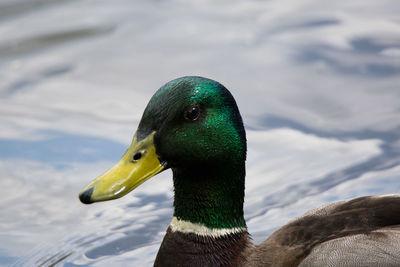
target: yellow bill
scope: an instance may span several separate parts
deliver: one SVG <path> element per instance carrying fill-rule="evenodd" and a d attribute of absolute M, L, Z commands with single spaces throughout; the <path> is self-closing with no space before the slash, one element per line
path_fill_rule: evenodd
<path fill-rule="evenodd" d="M 94 180 L 83 189 L 79 195 L 81 202 L 88 204 L 95 202 L 109 200 L 119 198 L 125 195 L 144 182 L 153 176 L 164 170 L 165 165 L 160 162 L 156 153 L 154 143 L 154 138 L 155 132 L 153 132 L 138 143 L 137 141 L 136 133 L 133 139 L 132 143 L 119 162 L 109 170 Z"/>

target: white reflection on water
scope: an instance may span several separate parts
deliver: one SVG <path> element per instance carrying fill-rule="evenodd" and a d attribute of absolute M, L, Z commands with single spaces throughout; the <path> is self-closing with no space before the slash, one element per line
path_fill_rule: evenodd
<path fill-rule="evenodd" d="M 0 176 L 0 264 L 27 265 L 49 265 L 58 262 L 65 266 L 97 266 L 151 264 L 172 214 L 172 184 L 169 171 L 152 179 L 123 199 L 86 206 L 79 203 L 77 194 L 87 182 L 103 172 L 119 159 L 128 145 L 147 102 L 156 89 L 169 80 L 183 75 L 201 75 L 215 79 L 226 85 L 236 97 L 248 131 L 249 150 L 245 213 L 249 228 L 256 242 L 261 241 L 279 225 L 309 209 L 327 202 L 365 195 L 399 192 L 400 139 L 399 132 L 400 110 L 400 7 L 396 0 L 374 1 L 322 1 L 312 0 L 290 1 L 160 1 L 78 1 L 0 0 Z"/>

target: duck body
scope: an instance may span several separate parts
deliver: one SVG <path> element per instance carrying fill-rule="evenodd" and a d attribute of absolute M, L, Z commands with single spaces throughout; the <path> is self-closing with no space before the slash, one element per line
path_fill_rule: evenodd
<path fill-rule="evenodd" d="M 346 201 L 337 202 L 312 210 L 283 226 L 258 246 L 254 246 L 247 231 L 214 235 L 210 233 L 206 235 L 203 231 L 199 231 L 195 234 L 184 229 L 176 229 L 174 219 L 168 229 L 156 258 L 155 266 L 274 266 L 278 267 L 293 266 L 311 267 L 326 266 L 348 267 L 391 266 L 400 266 L 400 202 L 400 195 L 389 195 L 377 197 L 363 197 Z"/>
<path fill-rule="evenodd" d="M 131 145 L 118 164 L 86 186 L 80 194 L 81 201 L 86 204 L 118 198 L 126 194 L 154 175 L 168 168 L 172 169 L 174 186 L 174 215 L 155 260 L 154 266 L 337 266 L 400 266 L 400 196 L 364 197 L 352 200 L 339 202 L 312 210 L 283 226 L 257 247 L 252 244 L 243 215 L 244 187 L 246 150 L 246 137 L 242 119 L 233 96 L 224 86 L 212 80 L 200 77 L 184 77 L 172 81 L 160 88 L 152 98 L 146 108 Z"/>
<path fill-rule="evenodd" d="M 250 254 L 248 266 L 352 266 L 400 266 L 400 216 L 396 214 L 400 211 L 400 195 L 389 195 L 377 197 L 364 197 L 333 203 L 310 211 L 288 223 L 275 232 L 266 240 L 256 247 Z"/>

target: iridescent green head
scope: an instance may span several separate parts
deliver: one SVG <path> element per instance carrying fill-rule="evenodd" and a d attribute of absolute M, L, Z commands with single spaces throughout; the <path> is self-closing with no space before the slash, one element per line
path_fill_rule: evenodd
<path fill-rule="evenodd" d="M 241 117 L 234 99 L 228 90 L 218 82 L 200 77 L 184 77 L 169 82 L 158 90 L 151 99 L 145 110 L 137 131 L 138 140 L 144 138 L 154 131 L 156 132 L 154 139 L 157 153 L 162 160 L 167 162 L 169 167 L 176 168 L 192 166 L 204 167 L 204 165 L 213 165 L 236 158 L 240 161 L 245 161 L 246 149 L 245 133 Z"/>
<path fill-rule="evenodd" d="M 246 142 L 245 132 L 241 117 L 234 98 L 226 88 L 218 82 L 200 77 L 183 77 L 169 82 L 158 90 L 147 105 L 131 146 L 126 153 L 118 166 L 98 178 L 86 187 L 81 193 L 80 197 L 83 203 L 89 203 L 121 197 L 147 179 L 164 169 L 171 168 L 174 176 L 175 199 L 174 204 L 176 218 L 200 223 L 212 228 L 226 228 L 246 225 L 243 218 L 244 178 L 245 174 Z M 124 183 L 119 182 L 117 177 L 122 175 L 130 176 L 123 179 Z M 149 167 L 144 168 L 138 167 L 149 162 Z M 138 168 L 133 171 L 129 168 Z"/>

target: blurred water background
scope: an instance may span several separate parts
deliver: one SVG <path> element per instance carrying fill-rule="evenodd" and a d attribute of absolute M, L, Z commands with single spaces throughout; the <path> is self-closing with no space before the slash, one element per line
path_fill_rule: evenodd
<path fill-rule="evenodd" d="M 400 6 L 399 0 L 356 0 L 350 1 L 290 0 L 249 1 L 173 0 L 114 0 L 0 0 L 0 266 L 151 266 L 172 214 L 172 183 L 170 170 L 153 178 L 122 199 L 88 206 L 80 204 L 77 195 L 84 185 L 118 161 L 129 144 L 145 106 L 155 90 L 170 80 L 185 75 L 201 75 L 222 82 L 235 96 L 246 125 L 249 146 L 247 166 L 245 214 L 249 230 L 257 244 L 285 222 L 309 209 L 328 202 L 360 196 L 400 192 Z"/>

